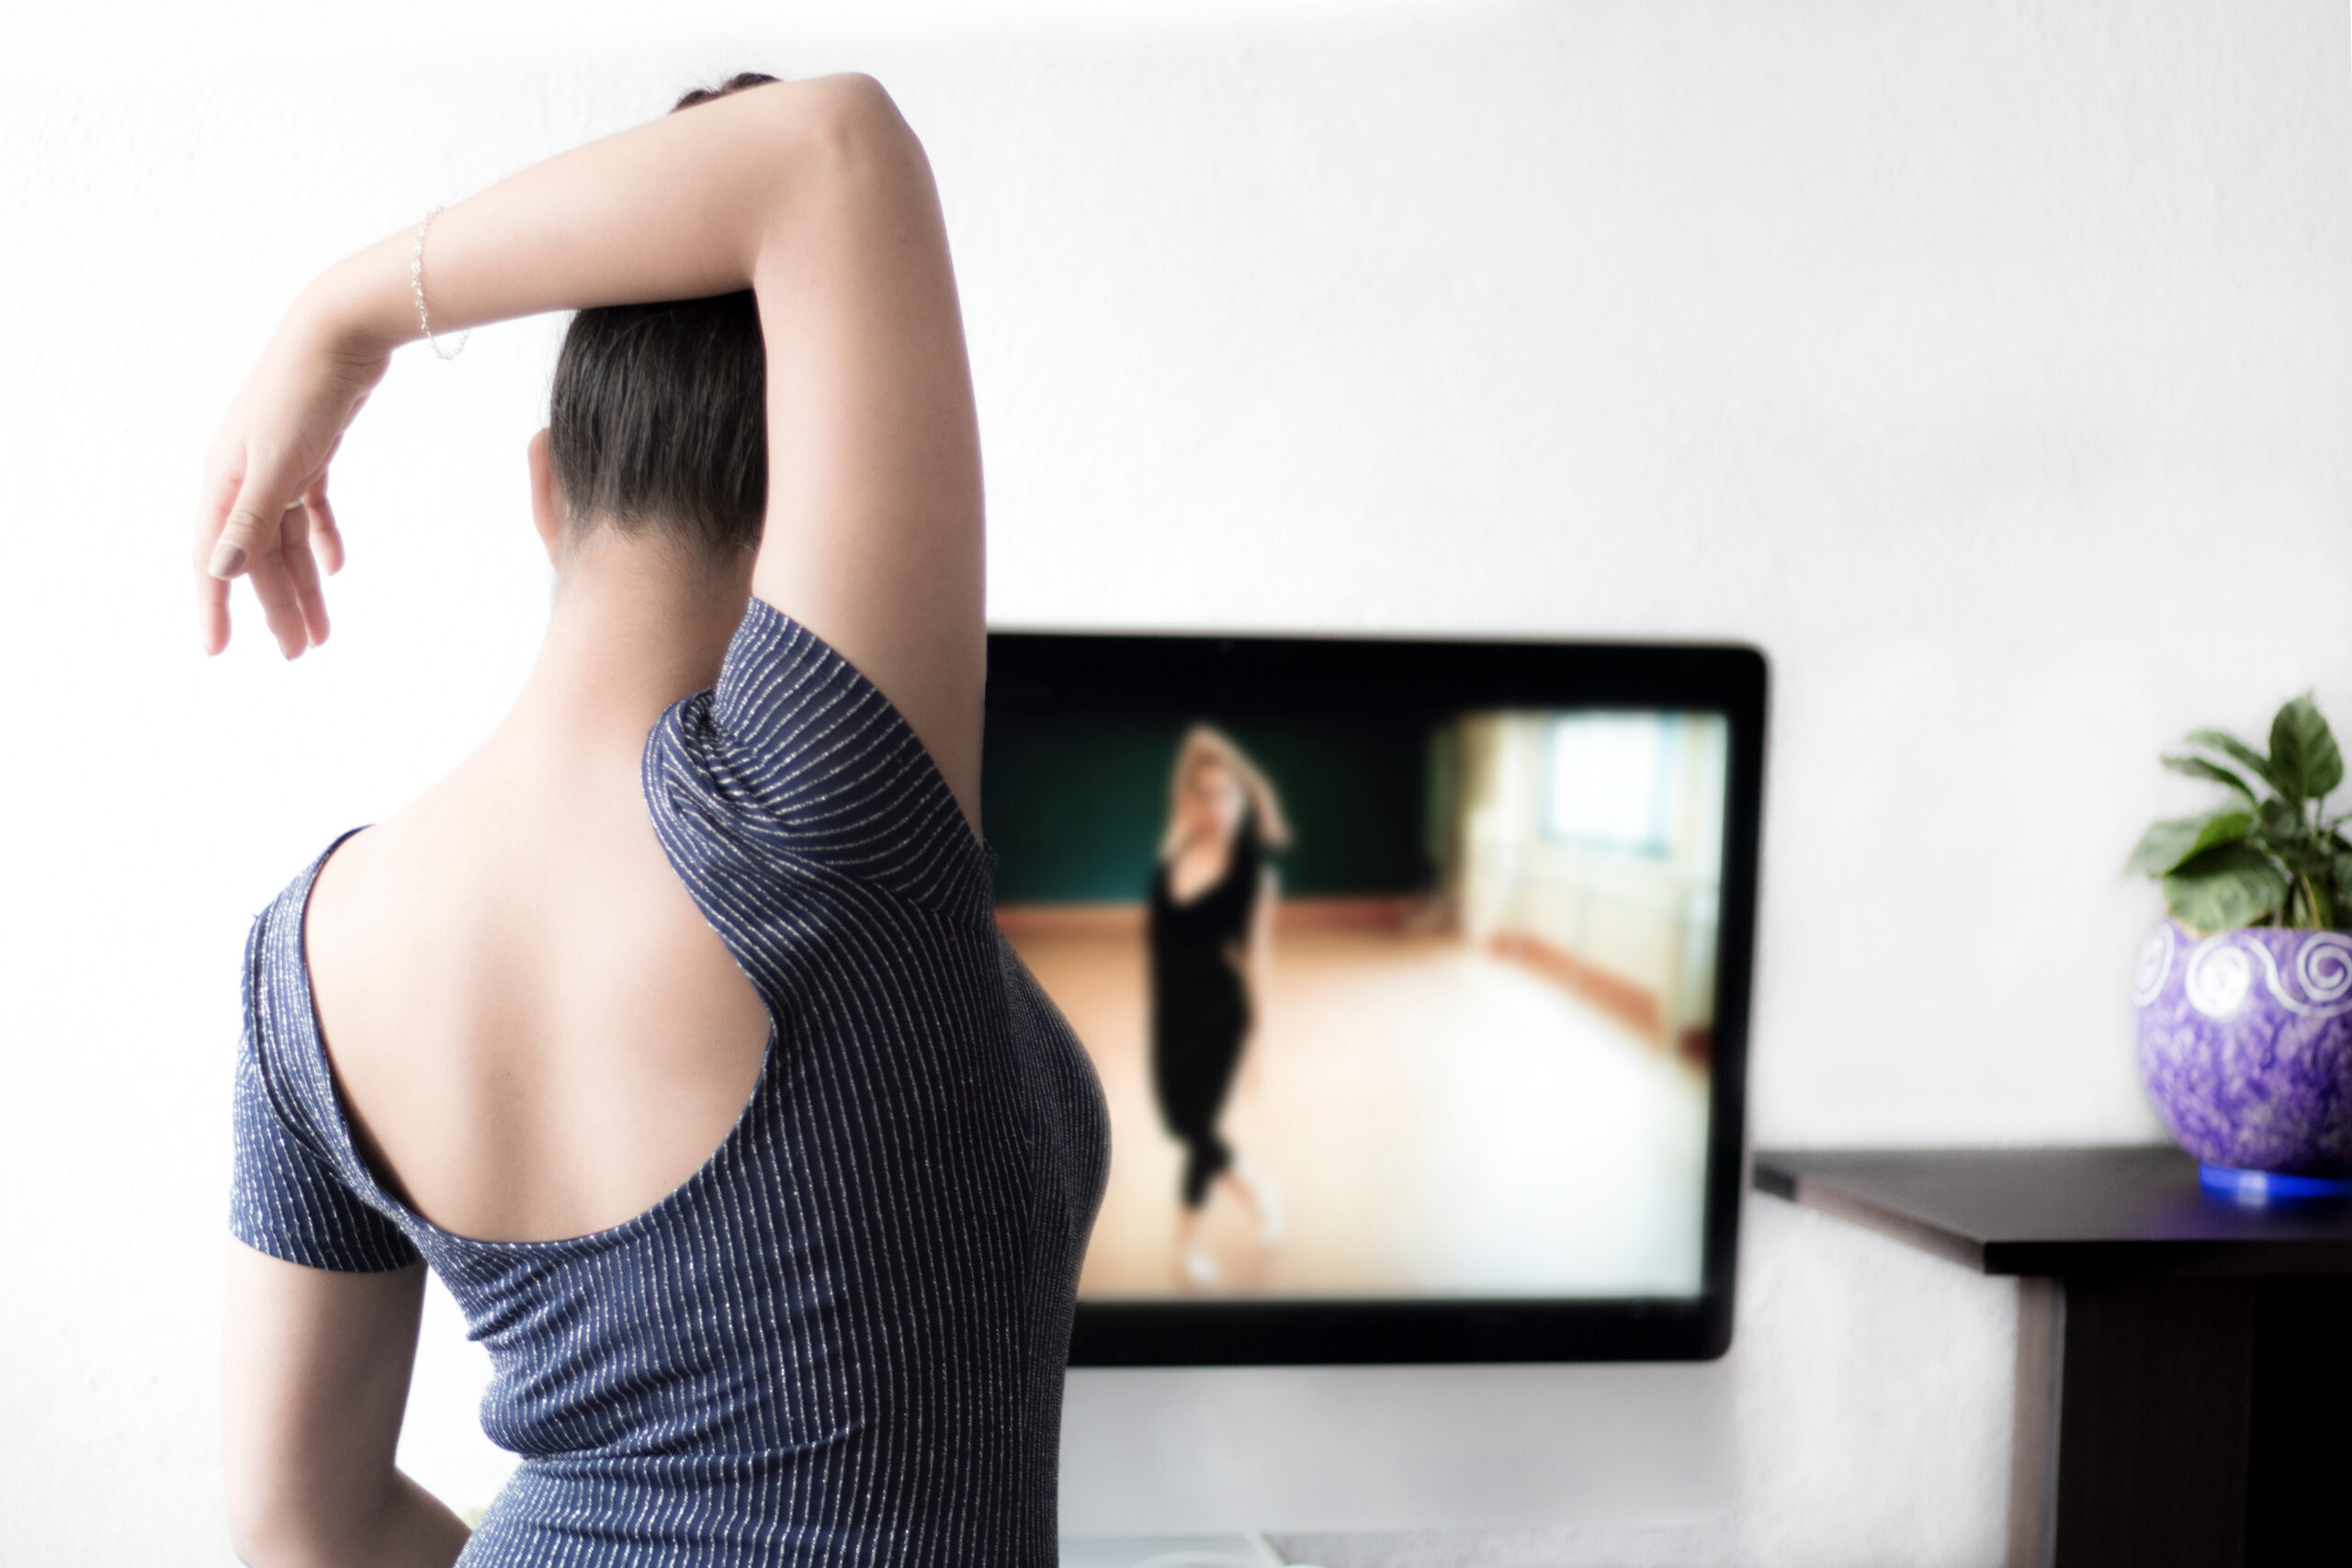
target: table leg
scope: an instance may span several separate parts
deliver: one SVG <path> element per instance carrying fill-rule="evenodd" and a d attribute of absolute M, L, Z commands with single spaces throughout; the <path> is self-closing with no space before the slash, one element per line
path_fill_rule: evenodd
<path fill-rule="evenodd" d="M 2342 1559 L 2352 1522 L 2335 1501 L 2352 1461 L 2352 1285 L 2337 1279 L 2021 1280 L 2007 1562 L 2010 1568 L 2264 1568 Z"/>
<path fill-rule="evenodd" d="M 2060 1348 L 2064 1300 L 2056 1280 L 2026 1276 L 2018 1281 L 2018 1316 L 2011 1468 L 2008 1500 L 2006 1568 L 2052 1568 L 2058 1434 Z"/>
<path fill-rule="evenodd" d="M 2245 1556 L 2246 1568 L 2278 1568 L 2344 1562 L 2352 1555 L 2352 1506 L 2347 1506 L 2347 1478 L 2352 1478 L 2352 1280 L 2338 1277 L 2273 1278 L 2262 1280 L 2256 1298 Z"/>

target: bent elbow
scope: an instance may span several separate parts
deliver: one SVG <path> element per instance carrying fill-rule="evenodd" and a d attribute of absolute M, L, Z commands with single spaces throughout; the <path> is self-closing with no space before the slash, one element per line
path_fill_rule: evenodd
<path fill-rule="evenodd" d="M 812 111 L 826 140 L 850 147 L 901 140 L 912 141 L 912 133 L 889 94 L 877 79 L 863 73 L 850 72 L 816 79 L 808 84 L 812 95 Z"/>
<path fill-rule="evenodd" d="M 229 1544 L 235 1559 L 246 1568 L 289 1568 L 292 1559 L 283 1531 L 268 1517 L 238 1508 L 232 1502 L 228 1517 Z"/>
<path fill-rule="evenodd" d="M 317 1524 L 281 1490 L 249 1483 L 241 1486 L 232 1479 L 227 1497 L 226 1521 L 232 1551 L 246 1568 L 304 1568 L 322 1560 Z"/>
<path fill-rule="evenodd" d="M 929 167 L 920 141 L 882 85 L 869 74 L 848 73 L 810 81 L 805 104 L 807 141 L 820 167 L 842 174 L 855 170 L 895 169 L 919 171 L 927 183 Z"/>

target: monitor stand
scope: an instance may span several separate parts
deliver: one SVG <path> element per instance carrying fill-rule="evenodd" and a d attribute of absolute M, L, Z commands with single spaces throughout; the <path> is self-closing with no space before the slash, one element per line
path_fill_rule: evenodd
<path fill-rule="evenodd" d="M 1070 1537 L 1272 1531 L 1339 1532 L 1425 1529 L 1659 1524 L 1722 1514 L 1734 1499 L 1731 1369 L 1726 1359 L 1703 1363 L 1132 1369 L 1075 1368 L 1068 1375 L 1061 1438 L 1060 1527 Z M 1171 1561 L 1161 1568 L 1207 1568 Z"/>
<path fill-rule="evenodd" d="M 1059 1568 L 1283 1568 L 1284 1559 L 1273 1551 L 1262 1536 L 1250 1534 L 1132 1536 L 1065 1536 L 1060 1540 Z"/>

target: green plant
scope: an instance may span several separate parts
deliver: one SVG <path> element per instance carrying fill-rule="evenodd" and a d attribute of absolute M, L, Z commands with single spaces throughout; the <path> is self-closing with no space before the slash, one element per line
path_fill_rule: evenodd
<path fill-rule="evenodd" d="M 2352 919 L 2352 841 L 2342 829 L 2352 815 L 2326 816 L 2324 799 L 2345 780 L 2344 758 L 2325 720 L 2307 695 L 2286 703 L 2272 723 L 2267 755 L 2219 730 L 2199 729 L 2186 738 L 2192 753 L 2162 757 L 2165 768 L 2224 786 L 2240 799 L 2206 815 L 2157 821 L 2143 833 L 2126 869 L 2160 879 L 2169 911 L 2181 924 L 2201 934 L 2255 925 L 2332 930 Z"/>

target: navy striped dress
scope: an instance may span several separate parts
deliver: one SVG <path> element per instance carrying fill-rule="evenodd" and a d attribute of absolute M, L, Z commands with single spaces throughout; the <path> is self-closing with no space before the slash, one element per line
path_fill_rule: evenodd
<path fill-rule="evenodd" d="M 381 1271 L 424 1258 L 448 1287 L 493 1362 L 483 1429 L 522 1460 L 460 1559 L 469 1567 L 772 1563 L 1048 1564 L 1055 1554 L 1057 1428 L 1078 1271 L 1106 1175 L 1107 1123 L 1100 1087 L 1076 1038 L 998 932 L 989 909 L 992 855 L 971 833 L 927 751 L 877 688 L 808 630 L 755 600 L 729 648 L 718 684 L 665 714 L 645 750 L 644 792 L 669 859 L 769 1009 L 775 1023 L 747 1108 L 708 1162 L 654 1207 L 609 1230 L 554 1242 L 487 1242 L 444 1232 L 385 1190 L 358 1156 L 332 1083 L 311 999 L 301 941 L 303 909 L 323 854 L 256 921 L 247 950 L 244 1033 L 236 1078 L 232 1233 L 254 1249 L 311 1268 Z"/>

